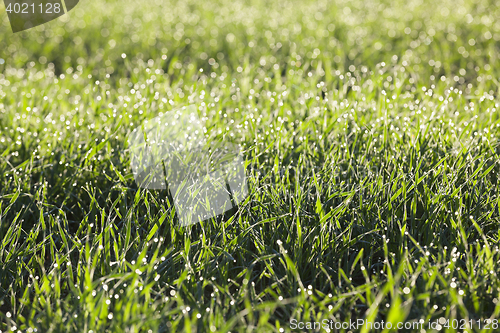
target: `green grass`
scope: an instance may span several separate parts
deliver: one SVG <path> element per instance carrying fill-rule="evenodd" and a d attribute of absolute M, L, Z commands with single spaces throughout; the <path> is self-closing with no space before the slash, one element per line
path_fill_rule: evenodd
<path fill-rule="evenodd" d="M 82 0 L 78 7 L 60 19 L 18 34 L 11 33 L 4 7 L 0 8 L 0 183 L 0 332 L 45 332 L 271 332 L 290 331 L 290 321 L 354 320 L 363 318 L 396 322 L 449 320 L 483 320 L 481 330 L 477 324 L 470 331 L 497 332 L 493 324 L 484 330 L 484 320 L 500 316 L 500 280 L 497 267 L 500 261 L 499 137 L 500 9 L 494 1 L 341 1 L 334 3 L 323 1 L 106 1 Z M 178 226 L 175 211 L 165 192 L 137 188 L 131 171 L 126 139 L 132 128 L 160 113 L 194 103 L 207 124 L 209 140 L 223 140 L 240 145 L 246 160 L 250 194 L 235 214 L 184 228 Z"/>

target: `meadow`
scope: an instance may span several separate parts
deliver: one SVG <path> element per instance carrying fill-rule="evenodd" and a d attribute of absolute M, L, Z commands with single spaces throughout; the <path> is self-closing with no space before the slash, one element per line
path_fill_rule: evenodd
<path fill-rule="evenodd" d="M 423 328 L 395 329 L 341 328 L 335 331 L 432 332 L 498 332 L 500 305 L 500 257 L 499 140 L 500 8 L 493 0 L 365 0 L 277 0 L 98 1 L 85 0 L 61 19 L 13 35 L 3 4 L 0 13 L 0 332 L 261 332 L 320 331 L 294 328 L 291 321 L 343 323 L 353 321 L 425 323 Z M 230 142 L 242 148 L 250 194 L 233 213 L 182 228 L 166 191 L 142 189 L 133 180 L 126 137 L 144 121 L 186 105 L 195 105 L 206 124 L 208 140 Z"/>

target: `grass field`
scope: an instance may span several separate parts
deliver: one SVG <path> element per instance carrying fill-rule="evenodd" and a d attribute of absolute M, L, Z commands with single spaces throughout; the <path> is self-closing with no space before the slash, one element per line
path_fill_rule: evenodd
<path fill-rule="evenodd" d="M 495 1 L 463 0 L 424 1 L 420 0 L 261 1 L 221 0 L 84 1 L 62 18 L 13 35 L 3 5 L 0 9 L 0 332 L 264 332 L 313 331 L 292 326 L 292 322 L 346 322 L 364 319 L 373 322 L 425 322 L 423 327 L 398 330 L 412 332 L 498 331 L 500 311 L 499 245 L 500 241 L 499 145 L 500 10 Z M 139 189 L 132 174 L 126 139 L 133 128 L 163 112 L 191 104 L 196 105 L 212 139 L 239 144 L 245 158 L 250 194 L 235 214 L 181 228 L 165 191 Z M 359 328 L 351 331 L 394 331 L 387 329 Z"/>

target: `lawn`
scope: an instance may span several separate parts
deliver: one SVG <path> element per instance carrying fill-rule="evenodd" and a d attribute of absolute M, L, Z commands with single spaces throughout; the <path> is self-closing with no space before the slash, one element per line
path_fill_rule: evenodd
<path fill-rule="evenodd" d="M 323 324 L 327 322 L 331 332 L 464 332 L 494 332 L 500 330 L 500 272 L 499 113 L 500 7 L 492 0 L 365 0 L 315 1 L 169 0 L 82 0 L 75 9 L 57 20 L 13 35 L 3 4 L 0 13 L 0 333 L 11 332 L 327 332 Z M 207 141 L 237 144 L 244 158 L 249 195 L 232 212 L 189 226 L 181 226 L 167 191 L 139 188 L 132 174 L 127 136 L 144 121 L 192 104 L 205 124 Z M 384 327 L 344 326 L 360 319 Z M 397 323 L 413 326 L 397 330 Z"/>

